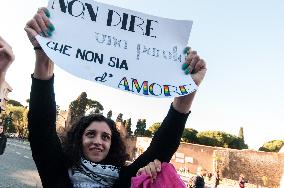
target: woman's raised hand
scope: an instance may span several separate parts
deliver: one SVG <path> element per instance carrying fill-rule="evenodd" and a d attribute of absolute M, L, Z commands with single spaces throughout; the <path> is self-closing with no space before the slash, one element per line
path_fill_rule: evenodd
<path fill-rule="evenodd" d="M 36 35 L 40 35 L 44 37 L 50 37 L 55 29 L 55 28 L 49 19 L 50 15 L 48 9 L 43 7 L 44 8 L 39 8 L 37 12 L 31 20 L 27 22 L 26 27 L 25 25 L 25 30 L 29 39 L 31 43 L 34 47 L 36 56 L 36 61 L 34 73 L 34 78 L 40 79 L 42 80 L 46 80 L 50 79 L 53 75 L 53 63 L 44 52 L 41 48 L 38 42 L 35 37 Z"/>
<path fill-rule="evenodd" d="M 183 65 L 182 64 L 182 68 L 185 74 L 189 74 L 192 78 L 195 83 L 199 86 L 204 78 L 207 70 L 205 61 L 198 55 L 196 51 L 191 51 L 188 47 L 186 53 L 188 53 L 188 55 Z M 173 102 L 173 106 L 178 112 L 183 113 L 188 113 L 190 110 L 194 97 L 196 92 L 191 93 L 191 94 L 179 97 L 175 97 L 175 98 Z"/>

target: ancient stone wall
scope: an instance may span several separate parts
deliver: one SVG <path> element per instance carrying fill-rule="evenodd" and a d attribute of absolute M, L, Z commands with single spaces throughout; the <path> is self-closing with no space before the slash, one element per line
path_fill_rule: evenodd
<path fill-rule="evenodd" d="M 230 150 L 226 151 L 216 150 L 215 152 L 215 156 L 218 156 L 219 160 L 218 167 L 221 172 L 223 177 L 238 180 L 240 173 L 244 174 L 247 180 L 251 183 L 262 186 L 274 187 L 278 187 L 280 180 L 281 176 L 284 172 L 284 154 L 268 152 L 261 152 L 249 150 Z"/>

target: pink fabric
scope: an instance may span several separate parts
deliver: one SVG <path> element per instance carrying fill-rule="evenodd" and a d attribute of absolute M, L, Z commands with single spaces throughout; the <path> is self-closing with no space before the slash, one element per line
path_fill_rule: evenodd
<path fill-rule="evenodd" d="M 169 163 L 162 163 L 161 170 L 161 171 L 162 172 L 158 173 L 157 178 L 153 183 L 151 183 L 151 179 L 149 175 L 143 174 L 139 176 L 133 177 L 131 180 L 131 188 L 185 188 L 186 186 L 177 173 L 173 165 Z"/>

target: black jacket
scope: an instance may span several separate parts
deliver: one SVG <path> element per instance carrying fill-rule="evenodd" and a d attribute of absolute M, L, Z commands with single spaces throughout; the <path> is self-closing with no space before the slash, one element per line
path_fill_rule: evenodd
<path fill-rule="evenodd" d="M 7 138 L 3 133 L 1 134 L 0 135 L 0 154 L 1 156 L 4 152 L 6 147 Z"/>
<path fill-rule="evenodd" d="M 195 175 L 197 176 L 194 176 L 192 182 L 192 186 L 190 187 L 195 188 L 204 188 L 205 186 L 205 182 L 203 177 L 199 175 Z"/>
<path fill-rule="evenodd" d="M 68 167 L 62 149 L 61 144 L 56 132 L 56 107 L 54 90 L 53 86 L 54 78 L 45 81 L 32 78 L 32 84 L 30 96 L 30 107 L 28 117 L 29 139 L 33 157 L 41 179 L 43 187 L 48 188 L 58 188 L 73 187 L 68 174 Z M 162 124 L 154 136 L 148 149 L 130 165 L 121 168 L 119 178 L 113 187 L 129 188 L 131 181 L 131 177 L 134 177 L 139 169 L 158 158 L 162 162 L 169 162 L 176 151 L 180 143 L 180 139 L 182 135 L 188 115 L 177 112 L 172 106 L 169 111 Z"/>

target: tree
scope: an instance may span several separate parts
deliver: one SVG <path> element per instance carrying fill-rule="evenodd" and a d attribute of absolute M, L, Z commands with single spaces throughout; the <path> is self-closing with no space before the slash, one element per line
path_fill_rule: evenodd
<path fill-rule="evenodd" d="M 153 124 L 147 129 L 151 132 L 151 135 L 154 135 L 155 133 L 161 125 L 161 122 L 157 122 Z"/>
<path fill-rule="evenodd" d="M 263 144 L 264 145 L 260 147 L 259 150 L 259 151 L 272 152 L 279 152 L 279 151 L 284 145 L 284 140 L 274 140 L 267 142 Z"/>
<path fill-rule="evenodd" d="M 244 142 L 244 138 L 243 127 L 240 127 L 239 133 L 238 137 L 242 139 Z"/>
<path fill-rule="evenodd" d="M 96 108 L 95 108 L 91 110 L 89 114 L 102 114 L 102 111 L 100 109 Z"/>
<path fill-rule="evenodd" d="M 146 137 L 152 137 L 152 132 L 149 130 L 145 130 L 144 135 Z"/>
<path fill-rule="evenodd" d="M 224 136 L 223 132 L 217 131 L 205 131 L 197 133 L 198 142 L 203 145 L 215 146 L 222 147 L 224 146 L 224 141 L 223 134 Z"/>
<path fill-rule="evenodd" d="M 132 126 L 131 119 L 132 118 L 130 118 L 126 120 L 125 125 L 125 126 L 127 133 L 128 136 L 131 136 L 133 133 L 131 129 L 131 124 Z"/>
<path fill-rule="evenodd" d="M 116 119 L 116 122 L 123 122 L 123 114 L 121 113 L 119 113 Z"/>
<path fill-rule="evenodd" d="M 8 104 L 10 104 L 14 106 L 19 106 L 23 107 L 23 105 L 19 102 L 15 100 L 10 99 L 7 103 Z"/>
<path fill-rule="evenodd" d="M 190 143 L 198 143 L 198 140 L 197 135 L 198 131 L 194 129 L 190 128 L 185 128 L 187 129 L 184 129 L 182 136 L 182 141 Z"/>
<path fill-rule="evenodd" d="M 109 110 L 107 114 L 107 118 L 111 119 L 112 117 L 112 110 Z"/>
<path fill-rule="evenodd" d="M 247 149 L 248 147 L 248 145 L 243 142 L 245 141 L 241 138 L 234 135 L 229 134 L 228 133 L 226 138 L 225 141 L 227 144 L 229 148 L 236 149 Z"/>
<path fill-rule="evenodd" d="M 12 108 L 13 113 L 12 118 L 13 116 L 13 123 L 15 126 L 18 134 L 22 137 L 27 137 L 28 135 L 28 116 L 27 118 L 28 110 L 26 108 L 18 106 L 19 107 L 16 107 Z"/>
<path fill-rule="evenodd" d="M 92 100 L 87 98 L 87 96 L 86 92 L 82 92 L 76 100 L 72 101 L 70 105 L 69 106 L 68 120 L 67 125 L 71 125 L 82 117 L 84 116 L 86 111 L 92 109 L 92 112 L 100 113 L 103 109 L 103 106 L 97 101 Z"/>
<path fill-rule="evenodd" d="M 69 106 L 70 123 L 71 124 L 72 124 L 85 115 L 86 108 L 87 104 L 88 101 L 86 92 L 82 92 L 76 100 L 72 101 L 70 105 Z"/>
<path fill-rule="evenodd" d="M 16 133 L 17 131 L 15 125 L 13 124 L 13 120 L 12 116 L 13 112 L 10 111 L 8 106 L 6 111 L 5 111 L 6 113 L 4 114 L 3 115 L 4 124 L 6 127 L 6 131 L 9 133 Z M 8 111 L 10 113 L 7 113 Z"/>
<path fill-rule="evenodd" d="M 226 148 L 239 149 L 247 149 L 248 147 L 240 138 L 234 135 L 229 134 L 221 131 L 205 131 L 197 133 L 197 136 L 199 144 L 207 145 L 212 146 L 222 147 Z"/>
<path fill-rule="evenodd" d="M 134 135 L 137 136 L 143 136 L 145 135 L 146 127 L 146 120 L 144 119 L 138 119 L 136 126 L 136 130 L 134 131 Z"/>
<path fill-rule="evenodd" d="M 8 104 L 6 109 L 3 115 L 2 116 L 4 120 L 7 132 L 10 133 L 17 133 L 22 137 L 27 137 L 28 135 L 28 131 L 27 124 L 28 126 L 28 121 L 27 117 L 28 111 L 25 107 L 21 106 L 14 106 L 10 104 Z"/>
<path fill-rule="evenodd" d="M 86 112 L 87 110 L 91 110 L 91 113 L 90 114 L 94 113 L 101 114 L 102 114 L 102 112 L 104 109 L 102 105 L 101 106 L 100 102 L 94 100 L 88 99 L 86 108 Z"/>

